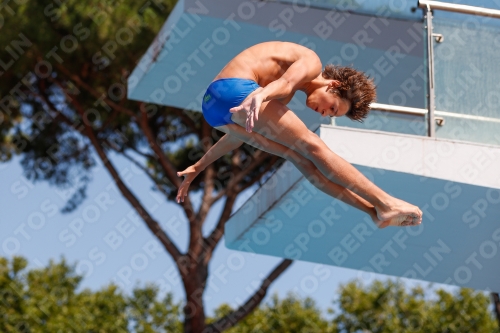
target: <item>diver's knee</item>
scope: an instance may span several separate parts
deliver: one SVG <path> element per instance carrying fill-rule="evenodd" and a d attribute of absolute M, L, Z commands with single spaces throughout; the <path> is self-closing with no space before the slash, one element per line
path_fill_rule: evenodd
<path fill-rule="evenodd" d="M 305 156 L 309 158 L 324 155 L 326 149 L 328 149 L 324 143 L 315 133 L 309 132 L 303 139 L 298 142 L 300 152 Z"/>

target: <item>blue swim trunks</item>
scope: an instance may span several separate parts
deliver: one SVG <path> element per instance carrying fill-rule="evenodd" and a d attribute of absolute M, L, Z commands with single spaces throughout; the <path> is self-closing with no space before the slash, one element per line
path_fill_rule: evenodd
<path fill-rule="evenodd" d="M 240 105 L 247 96 L 256 89 L 260 87 L 255 81 L 249 79 L 233 78 L 223 78 L 215 81 L 210 84 L 203 98 L 202 109 L 205 120 L 213 127 L 229 124 L 235 124 L 231 119 L 232 113 L 228 110 L 234 107 Z"/>

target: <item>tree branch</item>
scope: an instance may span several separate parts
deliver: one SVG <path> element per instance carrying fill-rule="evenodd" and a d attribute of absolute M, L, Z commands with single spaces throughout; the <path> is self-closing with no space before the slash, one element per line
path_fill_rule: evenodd
<path fill-rule="evenodd" d="M 240 181 L 257 167 L 263 163 L 268 157 L 272 156 L 274 156 L 270 154 L 260 150 L 257 150 L 253 156 L 253 161 L 241 171 L 230 180 L 227 187 L 232 187 L 237 185 Z"/>
<path fill-rule="evenodd" d="M 204 252 L 204 260 L 207 265 L 209 261 L 217 244 L 223 236 L 224 232 L 224 228 L 225 222 L 229 219 L 231 215 L 232 209 L 236 200 L 238 193 L 230 189 L 227 193 L 225 203 L 221 215 L 217 224 L 208 237 L 203 240 L 204 244 L 205 244 L 203 248 Z"/>
<path fill-rule="evenodd" d="M 272 155 L 269 162 L 263 171 L 259 174 L 254 175 L 246 184 L 238 187 L 238 192 L 241 192 L 245 190 L 256 182 L 261 179 L 263 175 L 269 171 L 280 158 L 279 156 L 273 155 Z"/>
<path fill-rule="evenodd" d="M 132 157 L 129 155 L 124 151 L 120 151 L 116 149 L 113 148 L 116 152 L 121 154 L 145 173 L 151 180 L 155 185 L 157 189 L 161 192 L 168 198 L 168 193 L 160 186 L 161 182 L 161 180 L 157 178 L 149 172 L 149 170 Z"/>
<path fill-rule="evenodd" d="M 175 186 L 179 188 L 181 184 L 181 180 L 177 175 L 174 167 L 165 157 L 164 153 L 157 143 L 149 126 L 147 113 L 145 109 L 145 105 L 142 101 L 140 104 L 140 109 L 141 115 L 140 119 L 139 124 L 145 135 L 151 148 L 155 154 L 159 161 L 166 175 L 168 180 Z M 187 196 L 184 201 L 180 203 L 183 208 L 190 223 L 194 223 L 196 221 L 196 217 L 189 196 Z"/>
<path fill-rule="evenodd" d="M 120 111 L 114 110 L 113 111 L 111 114 L 102 125 L 101 128 L 103 129 L 107 127 L 112 121 L 116 119 L 116 118 Z"/>
<path fill-rule="evenodd" d="M 146 210 L 135 196 L 123 182 L 116 169 L 108 158 L 101 146 L 92 129 L 89 125 L 84 122 L 85 129 L 84 129 L 87 135 L 103 164 L 109 172 L 120 191 L 145 222 L 148 227 L 159 240 L 172 257 L 177 264 L 182 274 L 185 271 L 181 265 L 183 256 L 169 237 L 161 228 L 159 224 Z M 82 107 L 76 99 L 70 97 L 67 92 L 63 89 L 65 95 L 69 98 L 79 114 L 83 117 L 84 111 Z"/>
<path fill-rule="evenodd" d="M 158 144 L 154 137 L 148 122 L 148 116 L 144 106 L 145 105 L 142 101 L 140 104 L 140 109 L 141 115 L 139 125 L 145 134 L 150 147 L 153 151 L 158 159 L 168 179 L 178 188 L 181 184 L 181 180 L 176 174 L 174 166 L 166 159 L 163 151 Z"/>
<path fill-rule="evenodd" d="M 202 202 L 199 210 L 197 214 L 197 219 L 202 225 L 213 203 L 212 198 L 212 193 L 214 189 L 214 184 L 215 172 L 213 163 L 205 168 L 204 175 L 204 188 L 202 198 Z M 207 122 L 202 122 L 202 142 L 211 142 L 210 140 L 206 140 L 210 135 L 210 127 Z M 205 153 L 211 148 L 212 144 L 210 143 L 203 147 Z"/>
<path fill-rule="evenodd" d="M 205 256 L 205 260 L 209 260 L 215 248 L 224 234 L 224 226 L 227 220 L 230 218 L 232 210 L 237 194 L 251 185 L 253 183 L 248 183 L 248 186 L 239 188 L 235 190 L 237 184 L 249 173 L 271 155 L 261 151 L 260 154 L 244 169 L 230 180 L 226 188 L 218 193 L 212 200 L 212 204 L 222 196 L 226 194 L 226 202 L 221 215 L 217 224 L 208 237 L 204 239 L 205 247 L 204 246 Z M 259 174 L 258 177 L 261 177 L 268 169 L 266 168 L 264 172 Z"/>
<path fill-rule="evenodd" d="M 264 298 L 270 285 L 294 262 L 289 259 L 284 259 L 268 276 L 262 283 L 260 287 L 242 306 L 207 326 L 207 332 L 222 332 L 234 326 L 238 322 L 252 312 L 261 302 Z"/>
<path fill-rule="evenodd" d="M 182 122 L 186 124 L 194 131 L 196 128 L 196 123 L 183 112 L 184 111 L 174 107 L 170 107 L 172 108 L 168 108 L 173 112 L 184 121 Z"/>
<path fill-rule="evenodd" d="M 89 85 L 82 80 L 78 75 L 72 73 L 67 69 L 63 66 L 59 64 L 56 64 L 56 67 L 69 78 L 73 81 L 80 87 L 88 92 L 96 98 L 99 99 L 106 95 L 100 93 L 94 89 Z M 102 100 L 111 107 L 118 111 L 126 114 L 135 119 L 137 116 L 133 111 L 129 109 L 119 105 L 106 97 L 102 99 Z"/>
<path fill-rule="evenodd" d="M 135 146 L 131 145 L 127 142 L 124 142 L 125 146 L 133 151 L 139 155 L 145 158 L 153 160 L 154 158 L 155 160 L 154 156 L 147 153 L 142 152 L 134 147 Z"/>
<path fill-rule="evenodd" d="M 158 159 L 169 181 L 179 189 L 181 182 L 175 171 L 174 166 L 165 157 L 164 153 L 154 137 L 148 122 L 148 116 L 145 107 L 145 103 L 141 102 L 140 105 L 140 112 L 141 114 L 139 124 L 146 137 L 150 147 L 153 151 Z M 188 265 L 187 270 L 187 274 L 193 267 L 194 269 L 198 260 L 197 252 L 192 250 L 196 245 L 201 246 L 202 242 L 202 236 L 201 225 L 196 218 L 189 196 L 186 196 L 183 202 L 180 203 L 184 210 L 190 226 L 189 245 L 187 255 L 184 259 L 188 259 L 188 261 L 182 261 L 182 267 Z M 189 262 L 194 263 L 194 265 L 190 265 Z"/>
<path fill-rule="evenodd" d="M 225 189 L 221 190 L 217 195 L 212 198 L 212 202 L 210 204 L 214 203 L 227 193 L 228 189 L 235 187 L 243 178 L 253 171 L 253 169 L 263 163 L 264 160 L 270 156 L 274 156 L 268 153 L 258 150 L 254 156 L 254 160 L 250 164 L 237 174 L 231 178 L 227 185 Z"/>
<path fill-rule="evenodd" d="M 25 92 L 31 94 L 36 97 L 40 98 L 45 104 L 48 109 L 51 110 L 56 113 L 56 117 L 52 120 L 61 120 L 69 126 L 73 128 L 74 128 L 75 123 L 71 122 L 71 120 L 66 117 L 63 113 L 58 110 L 57 109 L 55 105 L 50 101 L 44 89 L 44 84 L 42 80 L 38 80 L 38 86 L 39 92 L 37 93 L 31 90 Z M 78 132 L 79 130 L 75 128 Z"/>

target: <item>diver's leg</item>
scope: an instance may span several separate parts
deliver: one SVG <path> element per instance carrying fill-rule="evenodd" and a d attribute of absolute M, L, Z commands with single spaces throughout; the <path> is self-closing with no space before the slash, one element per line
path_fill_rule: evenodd
<path fill-rule="evenodd" d="M 259 149 L 284 158 L 293 163 L 296 168 L 302 173 L 307 180 L 321 191 L 350 205 L 368 214 L 379 227 L 384 227 L 381 222 L 377 220 L 376 213 L 373 205 L 349 190 L 331 181 L 323 175 L 311 161 L 295 151 L 288 148 L 281 144 L 268 139 L 256 132 L 249 133 L 242 127 L 236 124 L 230 124 L 222 126 L 216 127 L 219 130 L 229 135 L 247 143 Z"/>
<path fill-rule="evenodd" d="M 419 208 L 406 202 L 393 197 L 386 193 L 370 181 L 348 162 L 330 150 L 326 144 L 314 133 L 309 130 L 305 125 L 287 106 L 276 100 L 263 103 L 259 112 L 259 119 L 255 124 L 253 130 L 270 140 L 279 143 L 309 159 L 321 172 L 325 177 L 357 194 L 374 206 L 381 220 L 394 220 L 394 224 L 420 224 L 422 217 L 422 213 Z M 233 113 L 232 118 L 235 123 L 245 128 L 246 122 L 246 115 L 244 111 Z"/>

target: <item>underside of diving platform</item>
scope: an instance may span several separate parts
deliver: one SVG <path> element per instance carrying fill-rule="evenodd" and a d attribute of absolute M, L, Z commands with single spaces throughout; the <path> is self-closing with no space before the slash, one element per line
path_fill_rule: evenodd
<path fill-rule="evenodd" d="M 500 266 L 498 265 L 500 236 L 500 147 L 424 137 L 321 125 L 316 132 L 329 148 L 351 163 L 376 184 L 390 194 L 420 207 L 424 214 L 422 224 L 414 227 L 392 227 L 378 229 L 367 215 L 318 190 L 288 161 L 274 174 L 266 182 L 231 218 L 225 225 L 225 245 L 231 249 L 350 268 L 364 271 L 486 290 L 500 291 Z"/>

